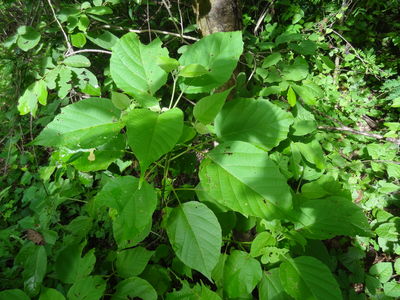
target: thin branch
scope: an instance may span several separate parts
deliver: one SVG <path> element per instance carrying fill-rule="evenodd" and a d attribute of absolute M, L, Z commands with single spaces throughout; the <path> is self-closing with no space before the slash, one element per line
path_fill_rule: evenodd
<path fill-rule="evenodd" d="M 52 12 L 54 18 L 62 32 L 64 36 L 65 40 L 67 44 L 67 49 L 68 47 L 66 54 L 67 55 L 71 52 L 73 52 L 73 48 L 70 42 L 69 41 L 68 37 L 63 28 L 61 24 L 57 18 L 55 11 L 52 5 L 51 0 L 47 0 L 48 3 Z"/>
<path fill-rule="evenodd" d="M 318 129 L 322 130 L 331 131 L 337 131 L 344 132 L 344 133 L 348 132 L 351 134 L 360 135 L 380 140 L 384 140 L 393 143 L 397 145 L 400 145 L 400 139 L 397 139 L 388 137 L 384 137 L 383 135 L 356 130 L 352 128 L 345 126 L 340 127 L 322 126 L 318 126 Z"/>
<path fill-rule="evenodd" d="M 183 31 L 180 31 L 178 26 L 174 20 L 173 14 L 172 13 L 170 9 L 170 5 L 166 3 L 166 0 L 162 0 L 162 2 L 167 10 L 172 22 L 173 22 L 174 25 L 176 29 L 179 34 L 180 39 L 181 37 L 182 42 L 187 43 L 184 39 L 183 36 Z"/>
<path fill-rule="evenodd" d="M 183 35 L 171 32 L 160 30 L 150 29 L 150 32 L 158 33 L 167 35 L 171 35 L 177 37 L 183 38 L 189 40 L 197 41 L 200 39 L 191 36 Z M 143 33 L 148 33 L 149 31 L 149 29 L 138 30 L 134 29 L 128 29 L 129 32 L 132 32 L 140 34 Z M 126 30 L 125 28 L 118 26 L 103 25 L 102 27 L 105 28 L 113 28 L 121 30 Z"/>
<path fill-rule="evenodd" d="M 79 53 L 100 53 L 107 54 L 111 55 L 113 53 L 110 51 L 98 49 L 83 49 L 81 50 L 73 51 L 66 54 L 65 57 L 67 57 L 75 55 Z"/>

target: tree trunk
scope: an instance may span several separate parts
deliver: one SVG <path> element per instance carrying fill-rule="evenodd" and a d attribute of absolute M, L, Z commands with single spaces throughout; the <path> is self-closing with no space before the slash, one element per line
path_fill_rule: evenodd
<path fill-rule="evenodd" d="M 204 36 L 211 34 L 215 32 L 223 32 L 240 30 L 242 29 L 241 22 L 242 18 L 239 4 L 239 0 L 196 0 L 194 5 L 194 9 L 197 17 L 197 23 L 202 34 Z"/>

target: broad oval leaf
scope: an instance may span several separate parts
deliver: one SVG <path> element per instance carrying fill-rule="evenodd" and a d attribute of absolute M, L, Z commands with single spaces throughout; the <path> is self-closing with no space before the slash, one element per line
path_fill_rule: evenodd
<path fill-rule="evenodd" d="M 10 289 L 6 290 L 0 291 L 0 300 L 11 300 L 9 299 L 18 300 L 30 300 L 30 299 L 22 290 L 18 289 Z"/>
<path fill-rule="evenodd" d="M 90 151 L 78 152 L 80 155 L 77 159 L 72 161 L 71 164 L 77 169 L 84 172 L 89 172 L 93 171 L 104 170 L 108 168 L 112 162 L 113 162 L 124 155 L 125 151 L 126 144 L 125 137 L 120 134 L 116 136 L 109 139 L 106 144 L 99 146 L 100 147 L 90 149 Z M 71 157 L 77 153 L 74 153 Z"/>
<path fill-rule="evenodd" d="M 259 285 L 258 286 L 258 292 L 260 300 L 271 300 L 269 299 L 278 300 L 288 300 L 293 298 L 288 295 L 284 290 L 282 286 L 279 274 L 279 268 L 271 269 L 264 273 Z"/>
<path fill-rule="evenodd" d="M 20 26 L 18 29 L 18 35 L 17 44 L 20 49 L 24 51 L 27 51 L 35 47 L 39 42 L 41 38 L 41 37 L 40 33 L 36 31 L 33 27 L 29 26 Z"/>
<path fill-rule="evenodd" d="M 215 215 L 207 206 L 199 202 L 187 202 L 173 209 L 168 218 L 166 228 L 169 239 L 176 254 L 181 261 L 188 266 L 200 272 L 211 280 L 211 273 L 218 261 L 222 244 L 222 235 L 221 228 Z"/>
<path fill-rule="evenodd" d="M 226 82 L 231 76 L 243 51 L 242 33 L 239 31 L 234 32 L 218 32 L 207 36 L 195 43 L 187 47 L 186 51 L 182 55 L 179 60 L 180 64 L 183 66 L 187 66 L 191 64 L 199 64 L 205 67 L 210 73 L 201 76 L 184 80 L 180 85 L 181 89 L 187 93 L 197 93 L 208 92 L 215 88 L 220 86 Z"/>
<path fill-rule="evenodd" d="M 223 274 L 223 288 L 229 298 L 235 298 L 246 297 L 250 295 L 253 290 L 260 281 L 262 277 L 262 271 L 260 263 L 255 259 L 251 257 L 248 253 L 242 251 L 234 250 L 229 256 L 225 264 Z"/>
<path fill-rule="evenodd" d="M 102 298 L 104 292 L 106 287 L 106 282 L 99 276 L 89 276 L 77 281 L 72 285 L 68 291 L 67 298 L 70 300 L 97 300 Z"/>
<path fill-rule="evenodd" d="M 229 89 L 220 93 L 216 93 L 205 97 L 199 100 L 196 104 L 194 108 L 193 113 L 194 117 L 199 121 L 204 124 L 208 124 L 212 122 L 215 118 L 223 106 L 227 97 L 232 89 Z"/>
<path fill-rule="evenodd" d="M 121 248 L 128 243 L 131 246 L 139 242 L 145 238 L 149 232 L 152 220 L 152 216 L 157 204 L 157 194 L 151 185 L 145 182 L 139 190 L 139 179 L 131 176 L 122 176 L 124 177 L 114 178 L 108 182 L 95 197 L 95 203 L 99 206 L 103 205 L 113 209 L 113 225 L 114 237 Z"/>
<path fill-rule="evenodd" d="M 137 109 L 133 110 L 128 114 L 126 124 L 127 129 L 128 143 L 135 155 L 139 161 L 141 170 L 141 177 L 143 178 L 145 172 L 149 165 L 171 150 L 172 150 L 178 141 L 182 133 L 183 127 L 183 113 L 179 108 L 175 108 L 160 114 L 146 109 Z"/>
<path fill-rule="evenodd" d="M 74 55 L 69 57 L 68 57 L 62 62 L 66 65 L 72 67 L 80 68 L 81 67 L 85 68 L 91 66 L 91 64 L 90 60 L 86 57 L 82 55 Z"/>
<path fill-rule="evenodd" d="M 112 47 L 112 54 L 110 62 L 110 69 L 112 77 L 118 87 L 127 93 L 140 98 L 146 96 L 151 96 L 162 86 L 166 83 L 167 78 L 167 74 L 158 64 L 158 57 L 168 57 L 168 50 L 161 47 L 161 41 L 157 39 L 147 45 L 143 45 L 140 41 L 138 36 L 134 33 L 127 33 Z"/>
<path fill-rule="evenodd" d="M 157 300 L 157 293 L 151 284 L 147 281 L 141 278 L 137 277 L 131 277 L 120 282 L 116 287 L 116 292 L 112 295 L 111 300 L 118 300 L 135 299 L 139 298 L 145 300 Z"/>
<path fill-rule="evenodd" d="M 136 247 L 121 251 L 117 253 L 116 264 L 116 269 L 119 275 L 123 278 L 127 278 L 141 274 L 145 268 L 154 251 L 150 251 L 145 248 L 141 247 Z"/>
<path fill-rule="evenodd" d="M 41 293 L 39 299 L 40 300 L 65 300 L 65 296 L 60 292 L 57 290 L 53 288 L 48 288 L 42 287 L 41 289 Z M 15 299 L 14 297 L 13 299 Z"/>
<path fill-rule="evenodd" d="M 46 127 L 32 143 L 36 145 L 49 146 L 65 146 L 71 149 L 92 148 L 106 143 L 110 138 L 116 135 L 124 125 L 119 120 L 120 111 L 115 107 L 110 100 L 101 98 L 89 98 L 69 105 L 62 109 L 60 114 L 57 115 L 53 121 L 49 123 Z"/>
<path fill-rule="evenodd" d="M 292 205 L 290 189 L 284 177 L 280 172 L 278 167 L 268 156 L 266 152 L 251 144 L 243 142 L 230 142 L 219 145 L 209 153 L 208 158 L 203 161 L 200 167 L 200 180 L 203 192 L 209 195 L 209 200 L 213 199 L 222 205 L 247 216 L 249 215 L 268 219 L 283 218 L 287 217 L 291 211 Z"/>
<path fill-rule="evenodd" d="M 308 299 L 323 300 L 327 299 L 334 300 L 339 300 L 343 299 L 339 286 L 328 267 L 316 258 L 306 256 L 302 256 L 292 259 L 288 259 L 280 265 L 279 272 L 282 285 L 287 293 L 296 299 Z"/>
<path fill-rule="evenodd" d="M 39 293 L 41 285 L 47 270 L 47 255 L 44 246 L 37 246 L 35 245 L 32 249 L 24 263 L 24 270 L 22 274 L 24 279 L 24 290 L 31 296 L 35 296 Z"/>
<path fill-rule="evenodd" d="M 185 66 L 180 70 L 179 75 L 180 76 L 189 78 L 192 77 L 196 77 L 204 75 L 208 73 L 208 70 L 203 66 L 199 64 L 190 64 Z"/>
<path fill-rule="evenodd" d="M 215 120 L 215 129 L 217 134 L 222 140 L 229 141 L 245 141 L 264 148 L 264 149 L 269 150 L 276 146 L 287 137 L 290 125 L 294 122 L 291 114 L 284 111 L 278 107 L 266 100 L 260 99 L 261 100 L 245 99 L 240 98 L 226 103 L 218 115 Z"/>

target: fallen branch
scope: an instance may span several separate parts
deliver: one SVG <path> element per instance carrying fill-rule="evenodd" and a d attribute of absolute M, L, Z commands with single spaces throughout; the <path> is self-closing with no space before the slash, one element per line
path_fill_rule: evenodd
<path fill-rule="evenodd" d="M 79 53 L 100 53 L 107 54 L 111 55 L 113 53 L 110 51 L 98 49 L 83 49 L 81 50 L 73 51 L 66 54 L 65 53 L 65 57 L 67 57 L 75 55 Z"/>
<path fill-rule="evenodd" d="M 112 29 L 111 28 L 122 30 L 127 30 L 130 32 L 138 33 L 138 34 L 142 33 L 146 33 L 151 32 L 163 34 L 167 35 L 171 35 L 176 37 L 183 38 L 189 40 L 197 41 L 200 39 L 191 36 L 183 35 L 171 32 L 161 30 L 149 29 L 138 30 L 134 29 L 127 29 L 120 26 L 103 25 L 102 28 Z"/>
<path fill-rule="evenodd" d="M 345 126 L 338 127 L 324 126 L 318 126 L 318 129 L 322 130 L 331 131 L 337 131 L 344 132 L 344 133 L 348 132 L 351 134 L 360 135 L 373 138 L 380 140 L 384 140 L 395 144 L 400 145 L 400 139 L 391 138 L 389 137 L 384 137 L 383 135 L 362 131 L 356 130 L 352 128 Z"/>

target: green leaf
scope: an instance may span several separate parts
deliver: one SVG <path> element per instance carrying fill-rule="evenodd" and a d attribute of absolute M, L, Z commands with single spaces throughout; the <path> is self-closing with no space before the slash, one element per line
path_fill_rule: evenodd
<path fill-rule="evenodd" d="M 287 94 L 287 98 L 288 102 L 290 105 L 292 107 L 296 105 L 296 95 L 292 88 L 293 87 L 289 87 Z"/>
<path fill-rule="evenodd" d="M 16 300 L 30 300 L 30 299 L 22 290 L 18 289 L 10 289 L 6 290 L 0 291 L 0 300 L 11 300 L 9 299 Z"/>
<path fill-rule="evenodd" d="M 299 103 L 298 102 L 295 108 L 295 115 L 294 122 L 292 126 L 294 130 L 293 135 L 298 136 L 302 136 L 310 133 L 316 130 L 317 128 L 317 124 L 315 120 L 314 115 L 307 110 Z"/>
<path fill-rule="evenodd" d="M 138 36 L 134 33 L 127 33 L 112 47 L 112 54 L 110 62 L 110 69 L 112 77 L 117 86 L 125 92 L 133 96 L 141 98 L 146 97 L 153 96 L 158 89 L 166 83 L 167 79 L 167 73 L 156 63 L 159 56 L 168 57 L 168 50 L 161 47 L 161 41 L 157 39 L 147 45 L 143 45 L 140 41 Z"/>
<path fill-rule="evenodd" d="M 38 106 L 37 102 L 43 105 L 47 105 L 47 99 L 48 93 L 46 84 L 44 80 L 38 80 L 31 84 L 25 91 L 23 95 L 19 98 L 18 103 L 18 109 L 21 115 L 26 115 L 24 114 L 30 113 L 35 116 Z"/>
<path fill-rule="evenodd" d="M 304 59 L 300 57 L 297 57 L 292 65 L 285 65 L 282 71 L 282 75 L 284 80 L 299 81 L 306 78 L 308 74 L 308 65 L 305 59 Z"/>
<path fill-rule="evenodd" d="M 375 264 L 369 269 L 369 273 L 372 275 L 376 276 L 382 284 L 383 283 L 388 282 L 391 278 L 393 274 L 393 270 L 392 263 L 390 262 L 380 262 Z"/>
<path fill-rule="evenodd" d="M 112 91 L 112 95 L 111 100 L 115 107 L 116 107 L 121 110 L 126 110 L 124 109 L 128 108 L 131 103 L 131 99 L 126 95 L 125 94 Z"/>
<path fill-rule="evenodd" d="M 317 49 L 317 44 L 314 42 L 310 40 L 304 40 L 297 44 L 288 44 L 289 48 L 293 50 L 299 54 L 304 55 L 313 55 Z"/>
<path fill-rule="evenodd" d="M 68 300 L 96 300 L 101 299 L 106 288 L 106 282 L 99 276 L 89 276 L 75 282 L 70 288 L 67 295 Z"/>
<path fill-rule="evenodd" d="M 86 43 L 86 36 L 82 33 L 81 32 L 71 35 L 71 42 L 74 47 L 82 48 Z"/>
<path fill-rule="evenodd" d="M 400 296 L 400 283 L 399 283 L 394 280 L 393 281 L 387 282 L 383 285 L 385 296 L 396 298 L 398 299 Z"/>
<path fill-rule="evenodd" d="M 265 58 L 262 65 L 262 68 L 267 68 L 271 66 L 276 65 L 282 58 L 281 54 L 279 52 L 275 52 Z"/>
<path fill-rule="evenodd" d="M 187 202 L 173 209 L 168 218 L 166 228 L 169 239 L 174 250 L 178 258 L 186 265 L 200 272 L 211 280 L 211 272 L 217 264 L 220 255 L 220 251 L 222 244 L 222 237 L 221 228 L 215 215 L 208 207 L 201 203 L 200 202 Z"/>
<path fill-rule="evenodd" d="M 85 148 L 87 149 L 102 145 L 109 139 L 116 135 L 124 125 L 119 120 L 120 111 L 114 107 L 110 100 L 101 98 L 89 98 L 69 105 L 62 109 L 60 114 L 56 116 L 54 120 L 47 125 L 33 142 L 34 145 L 51 146 L 65 146 L 71 149 L 76 149 Z"/>
<path fill-rule="evenodd" d="M 35 244 L 32 250 L 27 257 L 24 263 L 24 270 L 22 273 L 24 280 L 24 290 L 31 296 L 36 296 L 40 292 L 40 288 L 45 275 L 47 270 L 47 255 L 44 246 L 37 246 Z"/>
<path fill-rule="evenodd" d="M 229 298 L 236 298 L 249 296 L 253 290 L 260 281 L 262 277 L 262 271 L 260 263 L 255 259 L 251 257 L 248 253 L 241 251 L 235 250 L 229 255 L 225 264 L 223 276 L 223 287 L 224 291 Z"/>
<path fill-rule="evenodd" d="M 201 76 L 207 74 L 209 71 L 203 66 L 199 64 L 190 64 L 185 66 L 180 70 L 179 75 L 179 76 L 188 78 Z"/>
<path fill-rule="evenodd" d="M 198 64 L 204 66 L 208 73 L 202 76 L 187 79 L 180 83 L 180 88 L 187 93 L 196 93 L 209 92 L 213 89 L 220 86 L 229 80 L 243 51 L 242 33 L 239 31 L 234 32 L 218 32 L 204 37 L 199 41 L 187 47 L 186 51 L 182 55 L 179 60 L 181 66 L 187 66 L 191 64 Z"/>
<path fill-rule="evenodd" d="M 200 300 L 204 299 L 211 300 L 221 300 L 220 296 L 206 287 L 207 286 L 197 284 L 192 288 L 191 289 L 188 283 L 184 281 L 183 286 L 181 290 L 170 293 L 167 294 L 166 300 L 180 300 L 184 299 L 191 300 Z"/>
<path fill-rule="evenodd" d="M 269 300 L 271 299 L 276 300 L 287 300 L 292 299 L 284 290 L 281 284 L 279 272 L 279 268 L 274 268 L 276 269 L 271 269 L 264 273 L 261 281 L 259 284 L 258 288 L 259 300 Z"/>
<path fill-rule="evenodd" d="M 357 235 L 370 237 L 371 233 L 368 221 L 362 209 L 352 202 L 351 194 L 345 191 L 343 192 L 343 188 L 334 181 L 326 181 L 326 185 L 331 185 L 333 189 L 340 188 L 341 194 L 334 194 L 331 192 L 323 190 L 323 186 L 321 181 L 317 181 L 304 185 L 302 189 L 303 193 L 309 184 L 311 189 L 319 194 L 318 189 L 324 194 L 309 196 L 310 200 L 303 199 L 299 202 L 299 206 L 296 210 L 297 215 L 295 225 L 296 230 L 300 232 L 306 237 L 314 239 L 326 239 L 331 238 L 337 235 L 346 235 L 353 236 Z"/>
<path fill-rule="evenodd" d="M 317 300 L 319 299 L 323 300 L 328 299 L 332 300 L 336 299 L 340 300 L 343 299 L 339 286 L 328 267 L 316 258 L 306 256 L 303 256 L 292 259 L 288 259 L 280 265 L 279 271 L 282 285 L 287 293 L 296 299 L 313 299 Z"/>
<path fill-rule="evenodd" d="M 90 60 L 86 57 L 82 55 L 74 55 L 66 58 L 63 62 L 66 66 L 75 67 L 79 68 L 80 67 L 84 67 L 84 68 L 92 66 L 91 65 Z"/>
<path fill-rule="evenodd" d="M 314 139 L 310 142 L 306 144 L 304 143 L 297 142 L 291 144 L 291 148 L 296 150 L 291 150 L 294 151 L 299 151 L 305 159 L 309 162 L 313 164 L 318 168 L 322 170 L 325 169 L 325 155 L 323 151 L 321 146 L 318 141 Z"/>
<path fill-rule="evenodd" d="M 157 196 L 155 191 L 151 185 L 145 182 L 139 190 L 139 179 L 131 176 L 122 176 L 124 177 L 115 178 L 109 181 L 95 197 L 95 203 L 99 206 L 103 205 L 111 208 L 110 213 L 113 219 L 113 227 L 114 237 L 121 249 L 128 240 L 132 246 L 145 238 L 149 232 L 152 220 L 152 216 L 157 204 Z"/>
<path fill-rule="evenodd" d="M 120 134 L 116 136 L 109 139 L 107 143 L 96 148 L 89 149 L 91 151 L 86 152 L 71 163 L 74 167 L 80 171 L 85 172 L 91 172 L 101 170 L 105 170 L 109 167 L 111 163 L 124 156 L 126 144 L 125 137 Z"/>
<path fill-rule="evenodd" d="M 220 93 L 216 93 L 205 97 L 199 100 L 196 104 L 193 110 L 193 114 L 195 118 L 199 121 L 204 124 L 208 124 L 213 122 L 215 118 L 223 106 L 227 97 L 232 89 L 232 88 Z"/>
<path fill-rule="evenodd" d="M 327 56 L 321 56 L 321 59 L 328 68 L 332 70 L 335 69 L 335 63 Z"/>
<path fill-rule="evenodd" d="M 202 161 L 200 168 L 200 179 L 201 185 L 205 194 L 209 195 L 210 199 L 215 199 L 219 204 L 241 213 L 246 216 L 254 216 L 269 219 L 284 218 L 291 212 L 292 206 L 290 189 L 275 163 L 269 158 L 266 152 L 248 143 L 242 142 L 228 142 L 220 145 L 208 153 L 208 158 Z"/>
<path fill-rule="evenodd" d="M 128 113 L 127 120 L 127 129 L 128 143 L 135 155 L 139 161 L 141 170 L 141 178 L 144 178 L 144 173 L 147 169 L 149 165 L 157 160 L 163 155 L 171 151 L 178 141 L 182 133 L 183 125 L 183 113 L 179 108 L 175 108 L 160 114 L 146 109 L 135 109 Z"/>
<path fill-rule="evenodd" d="M 146 266 L 154 251 L 149 251 L 142 247 L 135 247 L 137 248 L 132 248 L 121 251 L 117 253 L 116 265 L 116 269 L 119 275 L 123 278 L 127 278 L 139 275 L 142 273 Z"/>
<path fill-rule="evenodd" d="M 59 292 L 58 290 L 51 288 L 46 288 L 42 287 L 41 289 L 41 293 L 39 299 L 40 300 L 65 300 L 65 299 L 64 295 Z"/>
<path fill-rule="evenodd" d="M 33 27 L 29 26 L 20 26 L 18 29 L 18 35 L 17 44 L 20 49 L 24 51 L 28 51 L 36 46 L 39 42 L 41 37 L 40 33 L 36 31 Z"/>
<path fill-rule="evenodd" d="M 180 64 L 179 63 L 177 60 L 169 57 L 163 57 L 161 56 L 157 58 L 157 63 L 164 71 L 168 73 L 178 68 Z"/>
<path fill-rule="evenodd" d="M 306 104 L 311 105 L 315 105 L 317 99 L 322 97 L 323 93 L 321 89 L 315 84 L 311 82 L 305 81 L 302 86 L 297 85 L 295 84 L 291 84 L 291 85 L 297 94 L 303 99 Z"/>
<path fill-rule="evenodd" d="M 290 126 L 293 122 L 293 118 L 291 114 L 284 111 L 278 107 L 266 100 L 240 99 L 227 102 L 215 120 L 215 128 L 217 136 L 226 141 L 245 141 L 261 147 L 267 150 L 271 149 L 278 145 L 282 140 L 286 139 Z"/>
<path fill-rule="evenodd" d="M 56 273 L 58 279 L 65 283 L 73 283 L 80 280 L 85 277 L 89 275 L 92 271 L 96 260 L 93 249 L 88 252 L 82 258 L 81 256 L 83 248 L 86 246 L 86 242 L 79 244 L 70 244 L 60 251 L 56 259 L 55 268 Z"/>
<path fill-rule="evenodd" d="M 119 41 L 118 37 L 108 31 L 103 31 L 101 34 L 89 33 L 86 36 L 91 42 L 100 47 L 109 50 L 111 50 L 114 45 Z"/>
<path fill-rule="evenodd" d="M 99 15 L 103 15 L 112 14 L 113 12 L 111 8 L 110 7 L 102 6 L 95 6 L 97 7 L 92 7 L 85 10 L 86 13 L 90 14 Z"/>
<path fill-rule="evenodd" d="M 141 278 L 137 277 L 131 277 L 120 282 L 116 287 L 116 292 L 112 295 L 111 300 L 118 300 L 135 299 L 139 298 L 145 300 L 158 300 L 157 294 L 153 287 L 145 280 Z"/>

